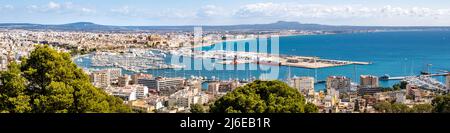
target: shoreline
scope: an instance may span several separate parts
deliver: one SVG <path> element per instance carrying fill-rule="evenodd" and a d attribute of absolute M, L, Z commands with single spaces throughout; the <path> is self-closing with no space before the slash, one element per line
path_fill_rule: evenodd
<path fill-rule="evenodd" d="M 210 46 L 215 45 L 221 43 L 232 42 L 245 41 L 255 39 L 261 38 L 259 37 L 255 37 L 257 38 L 252 38 L 236 39 L 232 39 L 228 40 L 218 41 L 214 43 L 210 43 L 201 45 L 197 45 L 190 47 L 189 48 L 193 49 L 198 48 Z M 332 35 L 330 34 L 292 34 L 290 35 L 268 35 L 268 37 L 273 36 L 283 37 L 300 36 L 317 35 Z M 183 47 L 186 48 L 188 47 Z M 334 34 L 336 34 L 335 32 Z"/>

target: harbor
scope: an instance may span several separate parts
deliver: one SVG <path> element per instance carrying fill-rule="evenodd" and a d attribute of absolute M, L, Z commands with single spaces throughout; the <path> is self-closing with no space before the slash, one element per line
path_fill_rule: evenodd
<path fill-rule="evenodd" d="M 267 70 L 263 70 L 258 66 L 271 65 L 280 66 L 279 73 L 276 78 L 280 80 L 284 80 L 288 78 L 288 70 L 291 69 L 292 76 L 303 76 L 314 77 L 316 82 L 315 89 L 319 91 L 325 88 L 324 82 L 328 76 L 333 75 L 345 76 L 351 78 L 353 82 L 359 82 L 359 75 L 374 75 L 380 77 L 380 86 L 385 87 L 389 87 L 397 83 L 406 76 L 415 76 L 420 75 L 420 71 L 428 71 L 434 73 L 440 73 L 440 70 L 449 70 L 448 65 L 448 58 L 434 57 L 422 57 L 422 55 L 405 55 L 409 53 L 419 53 L 424 51 L 399 51 L 392 47 L 387 42 L 379 45 L 380 51 L 374 51 L 369 47 L 362 47 L 362 49 L 354 49 L 362 44 L 348 40 L 354 39 L 363 40 L 371 39 L 370 36 L 363 36 L 360 34 L 338 36 L 342 40 L 347 40 L 343 43 L 350 45 L 345 47 L 339 45 L 335 45 L 331 42 L 322 42 L 318 41 L 306 42 L 309 40 L 314 40 L 319 37 L 333 37 L 336 35 L 318 36 L 307 36 L 281 37 L 282 45 L 280 47 L 279 55 L 275 54 L 259 53 L 240 51 L 212 50 L 210 49 L 220 47 L 220 44 L 195 51 L 191 49 L 169 49 L 157 51 L 166 54 L 166 62 L 157 61 L 161 64 L 172 64 L 170 60 L 171 56 L 184 56 L 189 58 L 193 61 L 212 60 L 214 70 L 181 69 L 182 71 L 171 69 L 141 69 L 142 73 L 164 76 L 165 77 L 183 77 L 188 78 L 194 76 L 210 79 L 222 80 L 237 79 L 241 80 L 260 79 L 263 73 L 267 73 Z M 103 68 L 90 66 L 96 64 L 89 59 L 94 55 L 89 53 L 89 58 L 83 58 L 83 61 L 75 61 L 80 66 L 86 68 Z M 397 42 L 397 46 L 408 47 L 412 44 L 419 45 L 421 41 L 408 42 L 408 43 Z M 223 70 L 223 66 L 217 64 L 221 64 L 227 68 L 234 68 L 231 66 L 245 66 L 244 70 Z M 393 33 L 388 32 L 384 33 L 370 33 L 388 38 Z M 122 62 L 120 66 L 127 66 L 126 57 L 119 60 L 110 60 L 116 62 Z M 434 76 L 438 81 L 444 82 L 446 77 L 440 76 Z M 381 80 L 384 74 L 390 74 L 390 80 Z M 123 72 L 127 74 L 137 73 L 129 69 Z M 407 37 L 412 33 L 402 33 L 401 35 Z M 120 54 L 120 51 L 108 51 L 112 53 Z M 433 67 L 429 67 L 423 64 L 433 64 Z M 422 35 L 428 39 L 428 34 Z M 443 50 L 443 48 L 433 50 Z M 130 59 L 128 65 L 131 66 Z M 444 45 L 432 44 L 438 46 Z M 447 53 L 443 51 L 439 53 Z M 441 35 L 448 35 L 442 33 Z M 332 51 L 326 52 L 331 49 Z M 259 57 L 259 63 L 257 62 Z"/>
<path fill-rule="evenodd" d="M 140 73 L 138 72 L 146 72 L 149 70 L 162 69 L 166 69 L 183 68 L 182 66 L 167 64 L 164 61 L 166 55 L 165 53 L 148 50 L 143 50 L 131 49 L 125 52 L 116 53 L 106 52 L 94 52 L 90 58 L 93 67 L 114 67 L 121 68 L 128 71 Z M 78 58 L 81 59 L 83 58 Z"/>
<path fill-rule="evenodd" d="M 311 69 L 323 68 L 340 66 L 347 65 L 367 65 L 372 64 L 371 62 L 349 61 L 342 60 L 322 59 L 318 57 L 299 56 L 289 55 L 282 55 L 262 53 L 251 52 L 237 51 L 226 51 L 222 50 L 204 51 L 179 50 L 177 51 L 170 51 L 170 53 L 179 56 L 185 56 L 204 59 L 212 59 L 221 60 L 217 63 L 222 64 L 235 64 L 233 65 L 250 63 L 257 64 L 265 65 L 286 66 L 297 67 Z"/>

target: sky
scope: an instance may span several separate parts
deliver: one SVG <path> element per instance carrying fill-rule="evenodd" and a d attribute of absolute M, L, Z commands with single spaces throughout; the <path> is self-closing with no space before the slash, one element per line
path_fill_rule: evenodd
<path fill-rule="evenodd" d="M 302 23 L 312 23 L 332 25 L 386 26 L 450 26 L 450 0 L 125 0 L 9 0 L 0 0 L 0 23 L 27 23 L 50 24 L 61 24 L 77 22 L 90 22 L 107 25 L 136 26 L 167 25 L 224 25 L 247 24 L 257 24 L 272 23 L 278 21 L 294 21 Z"/>

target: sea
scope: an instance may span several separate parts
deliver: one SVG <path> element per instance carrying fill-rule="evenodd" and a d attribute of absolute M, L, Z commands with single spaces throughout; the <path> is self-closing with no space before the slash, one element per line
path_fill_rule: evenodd
<path fill-rule="evenodd" d="M 372 62 L 368 65 L 349 65 L 315 69 L 281 66 L 279 69 L 278 80 L 286 81 L 289 76 L 306 76 L 315 77 L 317 81 L 323 81 L 329 76 L 345 76 L 352 79 L 353 82 L 359 83 L 359 75 L 370 75 L 379 76 L 388 75 L 392 77 L 418 75 L 422 72 L 439 73 L 450 71 L 450 31 L 392 31 L 388 32 L 377 32 L 355 33 L 316 35 L 309 35 L 287 36 L 279 37 L 279 54 L 284 55 L 311 56 L 327 59 Z M 207 77 L 209 79 L 214 78 L 223 80 L 234 79 L 244 80 L 254 77 L 258 78 L 264 71 L 258 69 L 254 70 L 249 68 L 255 67 L 260 68 L 255 64 L 239 64 L 245 66 L 245 70 L 174 70 L 170 69 L 156 70 L 148 70 L 147 73 L 157 76 L 174 77 L 184 77 L 189 78 L 195 76 Z M 195 49 L 206 51 L 219 47 L 224 47 L 231 44 L 235 47 L 239 44 L 245 44 L 247 51 L 251 44 L 245 40 L 226 42 Z M 80 67 L 91 68 L 89 57 L 81 61 L 75 61 Z M 380 81 L 380 86 L 387 87 L 399 82 L 398 80 L 391 80 L 387 81 Z M 315 91 L 325 90 L 325 84 L 316 84 Z M 433 77 L 442 82 L 445 82 L 445 77 Z M 166 56 L 166 62 L 170 63 L 171 59 L 171 55 Z M 132 72 L 124 71 L 125 74 L 132 74 Z M 269 40 L 269 47 L 271 45 Z"/>

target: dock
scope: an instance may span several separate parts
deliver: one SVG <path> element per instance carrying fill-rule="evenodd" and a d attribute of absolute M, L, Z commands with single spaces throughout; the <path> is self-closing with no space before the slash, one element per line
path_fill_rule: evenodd
<path fill-rule="evenodd" d="M 266 65 L 279 66 L 288 66 L 304 68 L 313 69 L 331 67 L 341 66 L 348 65 L 369 65 L 373 63 L 369 62 L 355 61 L 337 60 L 327 59 L 322 59 L 318 57 L 299 56 L 285 55 L 271 54 L 263 53 L 247 52 L 227 51 L 202 51 L 198 53 L 177 52 L 188 56 L 193 56 L 197 58 L 202 58 L 217 59 L 222 60 L 219 64 L 245 64 L 250 63 Z"/>
<path fill-rule="evenodd" d="M 391 77 L 387 75 L 380 77 L 380 80 L 402 80 L 407 78 L 408 77 L 412 77 L 425 76 L 432 77 L 439 76 L 443 76 L 450 75 L 450 73 L 446 72 L 447 73 L 439 73 L 429 74 L 425 74 L 410 76 L 401 76 Z"/>
<path fill-rule="evenodd" d="M 332 67 L 348 65 L 366 65 L 373 64 L 370 62 L 350 61 L 339 60 L 323 59 L 316 57 L 293 56 L 288 56 L 290 57 L 280 57 L 281 65 L 286 66 L 300 67 L 305 68 L 309 68 L 313 69 L 320 68 Z"/>

